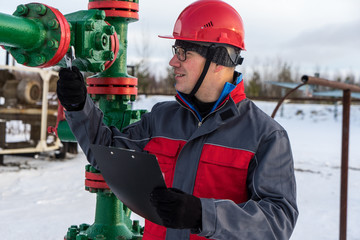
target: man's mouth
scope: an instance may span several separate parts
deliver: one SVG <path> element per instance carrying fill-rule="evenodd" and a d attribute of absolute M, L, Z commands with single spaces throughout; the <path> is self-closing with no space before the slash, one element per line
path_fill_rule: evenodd
<path fill-rule="evenodd" d="M 175 77 L 181 77 L 185 76 L 185 74 L 175 74 Z"/>

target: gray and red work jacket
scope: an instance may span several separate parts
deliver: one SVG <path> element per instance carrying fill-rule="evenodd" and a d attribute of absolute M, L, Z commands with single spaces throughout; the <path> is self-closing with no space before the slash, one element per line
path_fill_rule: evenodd
<path fill-rule="evenodd" d="M 287 133 L 279 124 L 263 112 L 245 96 L 243 82 L 240 75 L 236 85 L 216 104 L 216 108 L 203 119 L 195 111 L 180 95 L 176 96 L 177 101 L 162 102 L 155 105 L 151 112 L 144 114 L 141 120 L 127 127 L 121 133 L 116 127 L 109 127 L 103 124 L 103 114 L 88 96 L 83 111 L 66 112 L 67 120 L 79 143 L 91 164 L 97 168 L 96 162 L 89 149 L 90 144 L 96 144 L 129 148 L 138 151 L 146 151 L 156 155 L 167 186 L 176 188 L 200 198 L 202 205 L 202 229 L 198 232 L 187 230 L 168 229 L 146 220 L 143 239 L 148 240 L 222 239 L 226 240 L 235 239 L 253 240 L 288 239 L 293 231 L 298 215 L 296 200 L 296 190 L 292 154 Z"/>

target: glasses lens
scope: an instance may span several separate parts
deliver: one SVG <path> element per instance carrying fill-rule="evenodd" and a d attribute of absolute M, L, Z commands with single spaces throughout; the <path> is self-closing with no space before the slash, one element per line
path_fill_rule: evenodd
<path fill-rule="evenodd" d="M 176 53 L 176 48 L 173 44 L 172 48 L 172 52 L 174 56 Z"/>
<path fill-rule="evenodd" d="M 180 47 L 176 46 L 172 46 L 173 54 L 177 56 L 178 60 L 183 61 L 187 60 L 186 59 L 186 50 Z"/>

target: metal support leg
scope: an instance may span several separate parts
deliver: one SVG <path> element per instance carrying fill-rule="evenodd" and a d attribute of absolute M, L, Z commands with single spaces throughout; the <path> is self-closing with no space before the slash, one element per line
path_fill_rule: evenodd
<path fill-rule="evenodd" d="M 6 127 L 6 121 L 1 119 L 0 120 L 0 149 L 4 148 L 5 146 Z M 2 154 L 0 154 L 0 165 L 4 165 L 4 155 Z"/>
<path fill-rule="evenodd" d="M 343 90 L 343 115 L 342 144 L 342 148 L 341 171 L 341 188 L 340 211 L 340 240 L 346 240 L 347 228 L 347 207 L 348 185 L 348 162 L 349 140 L 350 111 L 351 97 L 351 90 Z"/>

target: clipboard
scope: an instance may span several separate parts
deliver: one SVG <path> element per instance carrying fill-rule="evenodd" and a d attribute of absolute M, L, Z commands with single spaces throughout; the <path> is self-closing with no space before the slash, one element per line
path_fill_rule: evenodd
<path fill-rule="evenodd" d="M 155 209 L 150 202 L 150 194 L 154 188 L 161 187 L 167 188 L 156 157 L 155 155 L 140 152 L 136 152 L 132 150 L 91 144 L 90 148 L 94 156 L 102 174 L 106 182 L 112 191 L 120 201 L 124 203 L 127 207 L 137 214 L 154 223 L 162 225 L 162 221 Z"/>

